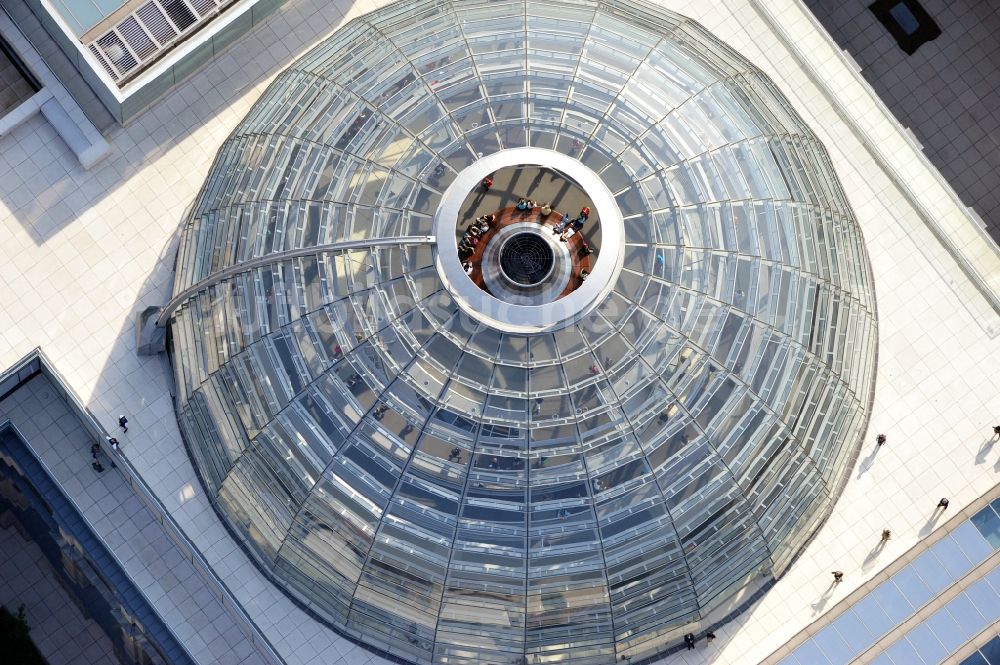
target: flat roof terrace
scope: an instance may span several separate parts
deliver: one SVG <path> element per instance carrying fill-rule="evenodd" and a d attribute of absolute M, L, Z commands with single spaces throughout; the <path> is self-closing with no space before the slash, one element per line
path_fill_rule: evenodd
<path fill-rule="evenodd" d="M 386 662 L 314 622 L 269 583 L 233 544 L 205 499 L 181 440 L 169 393 L 169 369 L 165 360 L 135 357 L 133 314 L 147 305 L 162 305 L 169 297 L 177 223 L 197 193 L 221 143 L 263 92 L 275 73 L 349 19 L 385 2 L 305 0 L 285 5 L 271 21 L 204 67 L 131 125 L 112 132 L 113 153 L 94 173 L 85 172 L 41 117 L 33 119 L 0 139 L 0 362 L 4 368 L 41 344 L 97 418 L 109 423 L 125 411 L 143 434 L 129 441 L 128 457 L 290 664 Z M 871 428 L 889 432 L 889 443 L 875 464 L 859 465 L 826 526 L 784 579 L 738 620 L 721 630 L 712 646 L 687 653 L 688 662 L 747 663 L 765 657 L 814 619 L 811 604 L 824 593 L 834 566 L 848 573 L 827 607 L 867 580 L 915 542 L 937 497 L 947 494 L 956 509 L 996 485 L 996 452 L 985 462 L 975 461 L 996 407 L 995 359 L 1000 350 L 998 317 L 961 262 L 966 259 L 990 280 L 998 259 L 968 227 L 966 215 L 943 190 L 941 176 L 910 151 L 900 128 L 876 112 L 871 91 L 860 84 L 829 38 L 814 28 L 804 8 L 791 0 L 735 0 L 724 5 L 686 0 L 660 2 L 699 21 L 770 75 L 823 140 L 865 234 L 879 302 L 879 372 Z M 894 531 L 885 555 L 862 569 L 870 542 L 886 524 Z M 955 243 L 950 248 L 928 229 L 929 211 Z"/>

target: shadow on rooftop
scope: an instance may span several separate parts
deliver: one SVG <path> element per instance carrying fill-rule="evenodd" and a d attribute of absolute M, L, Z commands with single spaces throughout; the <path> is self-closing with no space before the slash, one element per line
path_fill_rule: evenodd
<path fill-rule="evenodd" d="M 939 520 L 947 510 L 937 507 L 929 518 L 928 520 L 918 533 L 921 538 L 925 537 L 933 531 Z"/>
<path fill-rule="evenodd" d="M 885 548 L 887 541 L 881 539 L 878 544 L 868 553 L 862 564 L 862 570 L 866 573 L 871 569 Z"/>
<path fill-rule="evenodd" d="M 838 583 L 834 580 L 830 585 L 815 602 L 809 605 L 813 611 L 812 616 L 816 617 L 822 614 L 827 604 L 833 596 L 833 595 Z"/>
<path fill-rule="evenodd" d="M 986 462 L 987 458 L 993 449 L 997 441 L 995 436 L 992 436 L 982 443 L 975 458 L 975 465 L 980 465 Z M 998 467 L 996 468 L 1000 469 L 1000 460 L 997 461 Z"/>
<path fill-rule="evenodd" d="M 860 463 L 858 470 L 857 478 L 861 478 L 864 474 L 868 472 L 874 464 L 879 448 L 877 447 Z"/>

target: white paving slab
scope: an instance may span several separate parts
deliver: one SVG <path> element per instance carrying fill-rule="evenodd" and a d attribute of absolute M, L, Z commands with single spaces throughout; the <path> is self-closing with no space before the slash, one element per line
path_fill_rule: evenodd
<path fill-rule="evenodd" d="M 927 520 L 938 498 L 948 496 L 957 508 L 993 486 L 1000 475 L 1000 448 L 980 451 L 1000 413 L 1000 319 L 912 205 L 924 206 L 952 244 L 995 292 L 1000 281 L 1000 257 L 973 226 L 954 197 L 890 119 L 795 0 L 664 0 L 663 4 L 700 21 L 770 75 L 825 142 L 862 227 L 873 264 L 879 311 L 879 371 L 868 447 L 877 431 L 887 432 L 890 441 L 873 461 L 867 448 L 829 522 L 784 579 L 751 609 L 720 631 L 714 644 L 670 657 L 673 663 L 748 663 L 757 662 L 933 528 Z M 131 426 L 122 443 L 128 456 L 289 663 L 358 664 L 384 662 L 312 620 L 269 583 L 231 541 L 208 504 L 180 442 L 169 395 L 169 373 L 165 358 L 137 358 L 134 352 L 133 312 L 167 301 L 177 224 L 200 186 L 218 147 L 278 70 L 350 18 L 385 3 L 379 1 L 292 0 L 262 28 L 246 36 L 125 129 L 111 132 L 112 155 L 96 169 L 86 173 L 44 120 L 31 120 L 0 142 L 0 366 L 7 366 L 39 344 L 91 409 L 110 427 L 121 412 L 129 415 Z M 893 539 L 873 565 L 861 567 L 883 527 L 893 529 Z M 799 48 L 798 57 L 788 50 L 760 13 L 774 14 Z M 846 571 L 845 581 L 821 604 L 833 568 Z M 802 56 L 821 74 L 812 79 L 802 70 Z M 895 183 L 878 165 L 887 163 L 898 175 Z"/>

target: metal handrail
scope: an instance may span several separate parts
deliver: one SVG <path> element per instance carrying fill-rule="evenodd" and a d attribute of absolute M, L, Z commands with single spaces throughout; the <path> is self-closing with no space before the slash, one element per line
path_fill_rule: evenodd
<path fill-rule="evenodd" d="M 294 249 L 262 256 L 232 265 L 185 289 L 171 298 L 163 307 L 157 317 L 156 326 L 161 327 L 165 326 L 171 315 L 188 299 L 197 292 L 214 285 L 228 278 L 248 271 L 254 268 L 268 265 L 295 258 L 330 252 L 381 246 L 431 244 L 436 241 L 434 236 L 399 236 L 401 237 L 374 238 L 344 241 Z"/>
<path fill-rule="evenodd" d="M 102 427 L 94 414 L 83 404 L 49 360 L 40 347 L 37 348 L 0 374 L 0 380 L 20 370 L 36 359 L 39 363 L 39 370 L 52 381 L 71 408 L 75 409 L 82 423 L 97 440 L 103 452 L 116 463 L 130 487 L 144 502 L 171 538 L 187 555 L 192 564 L 209 586 L 217 591 L 216 598 L 228 609 L 232 609 L 238 625 L 242 625 L 245 635 L 264 660 L 275 665 L 285 665 L 285 661 L 235 597 L 226 584 L 214 570 L 127 458 L 110 449 L 105 438 L 109 433 Z"/>

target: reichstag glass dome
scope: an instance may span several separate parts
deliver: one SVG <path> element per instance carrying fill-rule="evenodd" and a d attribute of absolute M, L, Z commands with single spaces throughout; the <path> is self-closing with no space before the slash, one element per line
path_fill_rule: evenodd
<path fill-rule="evenodd" d="M 659 655 L 743 608 L 783 574 L 828 514 L 849 475 L 868 421 L 878 335 L 872 281 L 861 234 L 823 146 L 767 76 L 695 22 L 639 0 L 547 1 L 424 0 L 394 4 L 351 22 L 279 75 L 224 144 L 182 229 L 169 328 L 180 426 L 205 489 L 226 524 L 269 577 L 311 613 L 351 638 L 407 661 L 421 663 L 617 663 Z"/>

